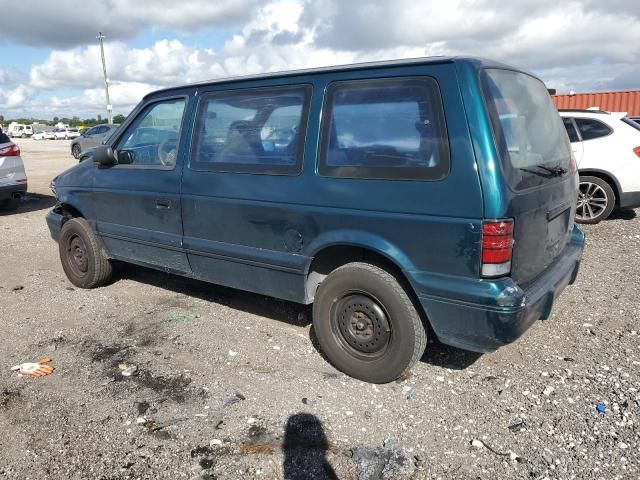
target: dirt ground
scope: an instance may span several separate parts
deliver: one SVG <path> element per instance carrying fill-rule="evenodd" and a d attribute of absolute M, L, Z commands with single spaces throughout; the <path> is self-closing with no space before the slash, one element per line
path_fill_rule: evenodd
<path fill-rule="evenodd" d="M 17 212 L 0 215 L 0 405 L 0 479 L 148 479 L 329 478 L 352 479 L 404 478 L 505 479 L 637 479 L 640 475 L 640 220 L 633 211 L 616 212 L 612 219 L 586 228 L 588 243 L 578 281 L 559 300 L 550 319 L 536 323 L 522 339 L 489 355 L 477 355 L 430 342 L 425 356 L 406 379 L 386 385 L 372 385 L 348 378 L 330 366 L 314 344 L 310 308 L 134 267 L 120 268 L 112 284 L 89 292 L 72 287 L 61 269 L 56 244 L 51 240 L 43 217 L 54 203 L 47 184 L 56 173 L 74 164 L 67 141 L 35 141 L 19 140 L 28 174 L 30 192 Z M 50 357 L 56 369 L 52 375 L 40 379 L 18 378 L 11 365 Z M 138 375 L 123 377 L 121 367 L 135 365 Z"/>

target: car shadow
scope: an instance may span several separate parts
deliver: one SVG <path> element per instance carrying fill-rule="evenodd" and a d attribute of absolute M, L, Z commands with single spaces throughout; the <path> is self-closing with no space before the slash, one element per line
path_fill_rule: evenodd
<path fill-rule="evenodd" d="M 52 208 L 56 202 L 54 195 L 46 195 L 35 193 L 26 193 L 21 199 L 18 208 L 12 211 L 0 209 L 0 216 L 6 216 L 42 210 Z"/>
<path fill-rule="evenodd" d="M 139 266 L 123 263 L 118 265 L 113 281 L 124 278 L 143 283 L 163 289 L 197 298 L 209 302 L 217 303 L 236 310 L 303 328 L 309 326 L 312 322 L 312 306 L 295 303 L 245 291 L 217 285 L 197 280 L 170 274 Z M 463 370 L 470 366 L 481 357 L 481 353 L 471 352 L 448 346 L 441 343 L 436 339 L 434 334 L 430 331 L 430 341 L 421 361 L 434 366 L 455 370 Z M 312 325 L 309 331 L 309 338 L 313 346 L 326 362 L 330 363 L 322 350 Z"/>
<path fill-rule="evenodd" d="M 113 280 L 114 282 L 124 278 L 143 283 L 166 290 L 194 297 L 204 301 L 216 303 L 230 308 L 273 320 L 285 322 L 295 326 L 306 327 L 311 323 L 311 307 L 254 293 L 213 284 L 198 280 L 166 273 L 143 267 L 124 263 L 118 263 Z"/>
<path fill-rule="evenodd" d="M 635 209 L 627 209 L 615 208 L 607 219 L 608 220 L 632 220 L 638 217 Z"/>

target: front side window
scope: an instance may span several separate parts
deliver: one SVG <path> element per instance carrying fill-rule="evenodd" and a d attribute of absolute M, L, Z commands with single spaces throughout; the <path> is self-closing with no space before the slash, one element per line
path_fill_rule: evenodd
<path fill-rule="evenodd" d="M 481 72 L 481 83 L 494 134 L 496 145 L 506 179 L 510 186 L 516 190 L 521 190 L 541 185 L 566 173 L 570 167 L 571 152 L 565 128 L 556 108 L 543 82 L 527 74 L 515 71 L 499 69 L 486 69 Z"/>
<path fill-rule="evenodd" d="M 196 135 L 190 167 L 199 170 L 206 170 L 226 172 L 272 174 L 297 174 L 301 170 L 306 122 L 310 93 L 310 88 L 306 86 L 281 87 L 217 92 L 203 97 L 199 110 Z"/>
<path fill-rule="evenodd" d="M 573 143 L 580 141 L 575 127 L 573 123 L 573 120 L 570 118 L 563 117 L 563 122 L 569 138 L 570 142 Z"/>
<path fill-rule="evenodd" d="M 576 124 L 579 130 L 583 141 L 601 138 L 609 135 L 612 133 L 612 129 L 607 125 L 595 119 L 583 118 L 575 118 Z"/>
<path fill-rule="evenodd" d="M 318 171 L 324 176 L 354 178 L 418 180 L 435 180 L 443 178 L 449 171 L 449 151 L 443 111 L 437 82 L 429 77 L 346 81 L 334 83 L 328 88 L 322 126 L 322 144 Z"/>
<path fill-rule="evenodd" d="M 151 104 L 144 109 L 122 135 L 115 148 L 118 158 L 118 164 L 130 165 L 142 167 L 159 167 L 172 168 L 176 165 L 177 151 L 186 99 L 181 98 Z"/>

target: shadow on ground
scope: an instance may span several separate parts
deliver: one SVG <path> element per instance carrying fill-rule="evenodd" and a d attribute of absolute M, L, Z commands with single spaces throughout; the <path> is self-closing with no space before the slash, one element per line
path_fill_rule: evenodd
<path fill-rule="evenodd" d="M 6 216 L 19 214 L 48 209 L 52 208 L 55 204 L 56 201 L 54 195 L 46 195 L 35 193 L 26 193 L 21 199 L 18 209 L 12 211 L 0 210 L 0 216 Z"/>
<path fill-rule="evenodd" d="M 284 443 L 282 447 L 284 455 L 283 476 L 285 480 L 303 480 L 316 479 L 337 480 L 337 476 L 326 458 L 326 453 L 329 447 L 329 443 L 320 420 L 314 415 L 307 413 L 299 413 L 290 416 L 285 427 Z"/>
<path fill-rule="evenodd" d="M 610 215 L 607 220 L 634 220 L 637 216 L 636 210 L 632 209 L 621 209 L 615 208 Z"/>
<path fill-rule="evenodd" d="M 119 264 L 114 281 L 124 278 L 143 283 L 159 288 L 201 299 L 205 301 L 220 304 L 236 310 L 301 327 L 306 327 L 312 323 L 312 307 L 253 293 L 212 284 L 205 282 L 178 276 L 128 264 Z M 442 344 L 431 334 L 431 340 L 421 361 L 439 367 L 456 370 L 461 370 L 465 369 L 477 361 L 482 354 L 463 350 Z M 310 340 L 314 347 L 323 358 L 328 361 L 321 349 L 312 327 L 309 333 Z"/>

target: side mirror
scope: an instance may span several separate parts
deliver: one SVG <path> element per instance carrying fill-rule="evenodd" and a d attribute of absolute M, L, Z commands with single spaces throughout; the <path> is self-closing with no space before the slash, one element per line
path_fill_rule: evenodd
<path fill-rule="evenodd" d="M 93 162 L 103 166 L 116 165 L 118 161 L 112 148 L 105 146 L 96 147 L 96 148 L 93 154 Z"/>

